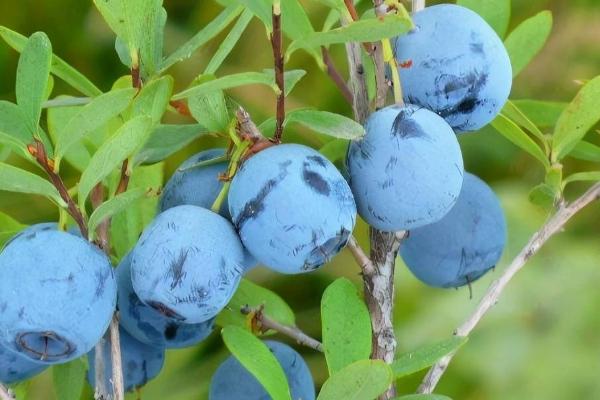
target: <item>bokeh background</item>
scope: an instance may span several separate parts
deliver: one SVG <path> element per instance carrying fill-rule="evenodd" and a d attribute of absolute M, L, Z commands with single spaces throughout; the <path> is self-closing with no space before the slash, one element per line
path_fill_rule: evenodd
<path fill-rule="evenodd" d="M 600 234 L 600 207 L 594 205 L 577 217 L 534 258 L 507 289 L 500 302 L 484 320 L 458 355 L 438 388 L 438 392 L 460 400 L 499 399 L 596 399 L 600 398 Z M 399 259 L 397 264 L 395 325 L 400 352 L 447 338 L 473 308 L 487 288 L 548 215 L 528 202 L 528 191 L 543 179 L 543 172 L 529 157 L 490 129 L 480 133 L 461 136 L 466 168 L 489 182 L 500 197 L 508 219 L 509 242 L 502 261 L 494 272 L 474 284 L 472 301 L 467 290 L 444 290 L 428 288 L 412 277 Z M 600 0 L 513 0 L 511 29 L 526 18 L 544 9 L 553 10 L 554 24 L 552 36 L 540 55 L 515 81 L 512 99 L 530 98 L 568 102 L 580 88 L 578 82 L 600 74 Z M 120 76 L 128 73 L 115 56 L 113 36 L 89 0 L 23 0 L 0 2 L 0 23 L 27 35 L 38 30 L 45 31 L 52 40 L 55 52 L 75 66 L 105 90 Z M 206 342 L 194 348 L 169 352 L 163 373 L 141 391 L 143 400 L 166 399 L 180 400 L 205 399 L 211 375 L 227 353 L 216 331 Z M 250 278 L 280 294 L 297 312 L 297 325 L 315 337 L 320 337 L 319 301 L 324 288 L 338 276 L 351 277 L 360 287 L 359 270 L 346 251 L 320 272 L 302 276 L 282 276 L 260 269 L 252 272 Z M 350 110 L 327 77 L 310 58 L 297 51 L 287 68 L 303 68 L 309 72 L 288 100 L 289 108 L 310 107 L 351 115 Z M 170 52 L 213 18 L 222 7 L 212 1 L 164 0 L 169 16 L 166 35 L 166 54 Z M 218 74 L 261 69 L 272 65 L 270 49 L 264 29 L 254 20 Z M 56 209 L 44 199 L 0 192 L 0 210 L 26 224 L 57 219 Z M 247 87 L 229 93 L 248 109 L 258 122 L 272 115 L 274 107 L 273 93 L 263 87 Z M 203 69 L 224 36 L 219 36 L 186 62 L 171 69 L 179 89 L 184 88 Z M 13 100 L 17 54 L 0 42 L 0 99 Z M 169 159 L 164 172 L 168 177 L 181 161 L 200 149 L 217 145 L 214 139 L 202 138 Z M 30 399 L 53 399 L 51 373 L 47 372 L 30 382 Z M 299 347 L 311 367 L 318 386 L 327 378 L 323 356 Z M 321 27 L 327 11 L 315 0 L 304 0 L 314 26 Z M 286 133 L 286 141 L 299 141 L 318 148 L 322 143 L 320 137 L 292 130 Z M 400 392 L 413 392 L 423 374 L 399 381 Z M 343 46 L 331 49 L 340 68 L 345 71 Z M 74 92 L 57 79 L 54 94 Z M 356 233 L 366 247 L 366 228 L 362 223 Z M 594 167 L 569 162 L 564 170 Z M 73 171 L 66 170 L 67 180 L 71 185 L 77 181 Z M 586 187 L 574 185 L 568 195 L 572 196 Z M 190 122 L 171 115 L 171 122 Z M 83 397 L 91 398 L 89 387 Z"/>

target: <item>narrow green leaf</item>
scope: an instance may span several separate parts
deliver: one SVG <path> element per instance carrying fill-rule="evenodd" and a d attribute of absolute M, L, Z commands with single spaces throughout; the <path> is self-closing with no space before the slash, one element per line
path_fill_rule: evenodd
<path fill-rule="evenodd" d="M 64 400 L 79 400 L 81 396 L 84 385 L 87 363 L 83 358 L 79 358 L 68 363 L 59 365 L 54 365 L 52 369 L 54 388 L 57 398 Z"/>
<path fill-rule="evenodd" d="M 284 73 L 284 84 L 285 88 L 284 92 L 285 96 L 289 95 L 295 87 L 298 82 L 306 75 L 306 71 L 302 70 L 289 70 Z M 274 78 L 274 71 L 270 70 L 269 72 L 272 72 Z"/>
<path fill-rule="evenodd" d="M 5 243 L 11 238 L 27 226 L 20 223 L 8 215 L 0 212 L 0 251 Z"/>
<path fill-rule="evenodd" d="M 52 59 L 51 72 L 84 95 L 93 97 L 102 94 L 101 90 L 92 83 L 91 81 L 78 71 L 56 55 L 53 55 Z M 10 46 L 18 52 L 22 51 L 27 41 L 26 37 L 1 25 L 0 28 L 0 35 L 6 42 Z"/>
<path fill-rule="evenodd" d="M 349 142 L 346 140 L 339 139 L 335 139 L 328 142 L 319 149 L 319 152 L 333 163 L 334 163 L 345 158 L 347 151 Z"/>
<path fill-rule="evenodd" d="M 412 21 L 404 9 L 403 12 L 398 14 L 388 15 L 382 19 L 377 18 L 355 21 L 343 27 L 337 28 L 324 32 L 316 32 L 304 38 L 293 41 L 287 49 L 286 57 L 289 57 L 295 51 L 302 48 L 316 48 L 333 44 L 352 42 L 373 42 L 406 33 L 413 28 Z"/>
<path fill-rule="evenodd" d="M 356 361 L 369 359 L 372 343 L 371 322 L 368 310 L 363 300 L 360 296 L 355 286 L 347 278 L 340 278 L 328 286 L 324 293 L 321 304 L 323 346 L 330 376 Z"/>
<path fill-rule="evenodd" d="M 308 109 L 296 110 L 289 113 L 286 118 L 288 123 L 298 123 L 309 128 L 314 131 L 320 133 L 337 138 L 344 139 L 358 139 L 365 135 L 365 131 L 363 126 L 351 119 L 341 115 L 328 112 Z"/>
<path fill-rule="evenodd" d="M 204 72 L 205 75 L 210 74 L 214 74 L 222 64 L 225 59 L 231 52 L 233 48 L 238 42 L 253 17 L 253 13 L 246 8 L 234 26 L 213 56 L 206 68 Z"/>
<path fill-rule="evenodd" d="M 303 6 L 299 0 L 281 0 L 282 16 L 282 27 L 284 34 L 292 40 L 300 39 L 309 36 L 315 32 L 314 28 Z M 313 58 L 322 69 L 324 69 L 320 48 L 316 47 L 317 48 L 307 48 L 305 49 Z"/>
<path fill-rule="evenodd" d="M 0 190 L 12 192 L 35 194 L 44 196 L 61 206 L 67 206 L 61 198 L 56 188 L 48 181 L 32 173 L 4 163 L 0 163 Z"/>
<path fill-rule="evenodd" d="M 569 154 L 569 156 L 578 159 L 588 161 L 596 162 L 600 162 L 600 146 L 588 142 L 581 140 L 574 148 Z"/>
<path fill-rule="evenodd" d="M 225 344 L 230 351 L 238 360 L 258 381 L 262 385 L 273 400 L 291 400 L 291 397 L 286 376 L 281 366 L 275 357 L 265 344 L 259 340 L 251 333 L 237 326 L 228 326 L 222 329 L 222 337 Z"/>
<path fill-rule="evenodd" d="M 397 379 L 414 373 L 420 371 L 433 365 L 442 358 L 447 355 L 454 352 L 467 342 L 467 337 L 454 337 L 432 345 L 425 346 L 411 352 L 400 355 L 392 364 L 395 379 Z"/>
<path fill-rule="evenodd" d="M 569 103 L 543 101 L 523 99 L 524 100 L 512 100 L 512 103 L 516 105 L 523 113 L 527 115 L 532 122 L 539 127 L 553 127 L 560 116 L 568 104 Z"/>
<path fill-rule="evenodd" d="M 5 133 L 0 131 L 0 142 L 3 146 L 3 148 L 7 148 L 11 151 L 20 156 L 26 160 L 31 161 L 36 165 L 38 165 L 27 150 L 26 145 L 21 142 L 17 139 Z"/>
<path fill-rule="evenodd" d="M 162 43 L 157 43 L 158 29 L 163 29 L 160 25 L 162 16 L 162 6 L 163 0 L 127 0 L 123 2 L 129 33 L 129 40 L 130 52 L 138 52 L 141 73 L 143 77 L 149 77 L 155 74 L 162 57 L 157 60 L 157 54 L 162 51 Z"/>
<path fill-rule="evenodd" d="M 500 38 L 504 38 L 509 24 L 511 13 L 511 0 L 458 0 L 457 4 L 461 6 L 469 8 L 479 14 L 496 32 Z"/>
<path fill-rule="evenodd" d="M 245 72 L 229 75 L 201 83 L 173 96 L 174 101 L 194 96 L 201 96 L 215 91 L 224 90 L 247 85 L 258 84 L 266 85 L 277 91 L 273 74 L 265 72 Z M 285 76 L 288 80 L 291 77 L 296 81 L 305 74 L 305 71 L 299 70 L 286 71 Z M 292 87 L 292 82 L 288 81 Z"/>
<path fill-rule="evenodd" d="M 173 89 L 174 79 L 170 76 L 165 76 L 151 82 L 142 88 L 141 92 L 136 96 L 133 102 L 133 116 L 146 115 L 151 117 L 154 125 L 159 124 L 168 106 Z"/>
<path fill-rule="evenodd" d="M 287 304 L 279 295 L 246 279 L 242 279 L 238 288 L 227 306 L 217 317 L 216 324 L 223 327 L 230 325 L 234 325 L 249 330 L 249 326 L 247 320 L 247 316 L 243 315 L 240 311 L 242 307 L 248 306 L 254 309 L 263 306 L 263 312 L 270 318 L 284 325 L 295 326 L 295 318 L 293 310 Z M 268 331 L 267 334 L 272 334 L 272 331 Z"/>
<path fill-rule="evenodd" d="M 96 184 L 100 182 L 144 144 L 151 132 L 152 122 L 149 116 L 139 116 L 123 124 L 111 138 L 102 145 L 92 157 L 88 166 L 82 175 L 79 184 L 78 192 L 79 206 L 83 209 L 88 195 Z"/>
<path fill-rule="evenodd" d="M 155 217 L 158 207 L 158 199 L 156 196 L 140 198 L 133 203 L 123 212 L 114 216 L 111 225 L 111 241 L 117 257 L 121 259 L 129 252 L 138 241 L 143 230 Z M 164 181 L 164 163 L 158 163 L 151 166 L 141 166 L 134 169 L 129 184 L 129 191 L 139 188 L 160 187 Z"/>
<path fill-rule="evenodd" d="M 127 108 L 136 92 L 134 88 L 128 88 L 111 91 L 96 98 L 91 102 L 80 109 L 79 113 L 74 116 L 60 132 L 56 140 L 56 163 L 59 164 L 61 159 L 65 156 L 70 147 L 77 143 L 80 143 L 82 139 L 105 124 L 120 113 Z"/>
<path fill-rule="evenodd" d="M 563 188 L 567 186 L 568 184 L 573 182 L 590 181 L 600 181 L 600 171 L 590 171 L 586 172 L 581 172 L 570 175 L 564 179 L 563 184 Z"/>
<path fill-rule="evenodd" d="M 238 0 L 237 2 L 243 5 L 261 20 L 268 32 L 271 32 L 273 28 L 272 25 L 272 10 L 271 8 L 272 4 L 272 0 Z"/>
<path fill-rule="evenodd" d="M 551 186 L 545 183 L 541 183 L 532 189 L 529 194 L 529 201 L 534 204 L 541 207 L 546 210 L 550 210 L 554 205 L 556 199 L 558 195 Z"/>
<path fill-rule="evenodd" d="M 194 118 L 211 132 L 227 132 L 230 119 L 228 110 L 223 91 L 220 90 L 202 95 L 196 95 L 189 98 L 188 105 L 191 113 Z"/>
<path fill-rule="evenodd" d="M 553 152 L 554 160 L 560 160 L 568 154 L 594 125 L 600 120 L 600 75 L 587 83 L 579 92 L 574 99 L 563 112 L 557 122 L 553 138 Z"/>
<path fill-rule="evenodd" d="M 160 125 L 153 130 L 150 136 L 138 154 L 136 155 L 134 165 L 145 164 L 153 164 L 161 161 L 167 158 L 174 153 L 180 150 L 196 139 L 209 133 L 205 127 L 197 124 L 191 125 Z"/>
<path fill-rule="evenodd" d="M 50 73 L 52 51 L 52 47 L 48 38 L 43 32 L 35 32 L 28 40 L 20 56 L 17 69 L 16 84 L 16 95 L 17 103 L 25 119 L 28 128 L 31 134 L 37 135 L 39 122 L 41 114 L 43 101 L 45 100 Z"/>
<path fill-rule="evenodd" d="M 232 4 L 225 9 L 205 27 L 195 35 L 187 42 L 163 61 L 159 69 L 159 73 L 164 71 L 176 63 L 191 57 L 192 53 L 223 31 L 245 8 L 237 4 Z"/>
<path fill-rule="evenodd" d="M 91 237 L 90 239 L 94 239 L 95 230 L 103 221 L 126 210 L 129 206 L 141 198 L 152 193 L 152 189 L 135 188 L 120 194 L 107 201 L 94 210 L 88 221 L 88 227 Z"/>
<path fill-rule="evenodd" d="M 502 110 L 502 114 L 503 114 L 514 122 L 516 123 L 536 136 L 542 143 L 546 143 L 547 139 L 546 137 L 540 130 L 525 114 L 516 104 L 509 100 L 508 100 Z"/>
<path fill-rule="evenodd" d="M 549 167 L 550 164 L 547 157 L 537 144 L 516 124 L 511 120 L 502 114 L 500 114 L 492 121 L 491 125 L 506 138 L 514 144 L 524 150 L 542 163 L 545 167 Z"/>
<path fill-rule="evenodd" d="M 518 75 L 531 61 L 540 51 L 546 42 L 551 32 L 553 20 L 552 15 L 550 11 L 543 11 L 524 21 L 509 34 L 505 41 L 505 46 L 510 57 L 513 71 L 513 77 Z"/>
<path fill-rule="evenodd" d="M 409 395 L 406 395 L 394 398 L 393 400 L 452 400 L 451 398 L 443 395 L 433 394 L 413 394 Z"/>
<path fill-rule="evenodd" d="M 393 381 L 393 375 L 391 367 L 381 360 L 361 360 L 350 365 L 333 375 L 325 382 L 316 400 L 373 400 L 386 391 Z"/>
<path fill-rule="evenodd" d="M 16 104 L 2 100 L 0 102 L 0 131 L 1 131 L 13 137 L 25 146 L 32 141 L 32 136 L 27 123 L 20 108 Z"/>

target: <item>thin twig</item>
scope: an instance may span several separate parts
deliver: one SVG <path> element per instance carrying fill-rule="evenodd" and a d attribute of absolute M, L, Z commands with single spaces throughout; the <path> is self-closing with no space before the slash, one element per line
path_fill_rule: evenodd
<path fill-rule="evenodd" d="M 106 219 L 100 223 L 96 230 L 97 244 L 102 249 L 108 254 L 110 250 L 109 236 L 110 220 Z M 104 199 L 104 187 L 102 183 L 98 183 L 93 189 L 90 196 L 92 206 L 95 210 L 103 203 Z"/>
<path fill-rule="evenodd" d="M 125 159 L 122 164 L 121 169 L 121 173 L 119 182 L 116 189 L 115 194 L 116 195 L 123 193 L 126 191 L 129 183 L 130 178 L 128 168 L 129 164 L 129 160 Z"/>
<path fill-rule="evenodd" d="M 363 275 L 368 275 L 374 273 L 374 268 L 372 260 L 368 257 L 364 251 L 360 246 L 355 237 L 351 235 L 347 243 L 347 247 L 350 251 L 361 269 Z"/>
<path fill-rule="evenodd" d="M 112 372 L 112 382 L 113 386 L 114 400 L 124 400 L 125 397 L 123 373 L 121 355 L 118 314 L 115 311 L 110 326 L 110 340 L 111 350 Z"/>
<path fill-rule="evenodd" d="M 390 86 L 385 76 L 385 64 L 383 55 L 383 51 L 381 43 L 376 43 L 374 47 L 372 58 L 375 65 L 376 90 L 375 107 L 377 109 L 383 108 L 385 105 L 388 91 Z M 385 15 L 385 10 L 383 10 L 383 0 L 374 0 L 373 2 L 376 14 L 379 17 Z"/>
<path fill-rule="evenodd" d="M 331 56 L 327 48 L 323 46 L 321 48 L 323 61 L 327 68 L 327 72 L 340 91 L 343 96 L 349 104 L 352 104 L 352 93 L 344 79 L 340 73 L 337 69 Z"/>
<path fill-rule="evenodd" d="M 280 143 L 283 133 L 283 129 L 285 118 L 285 98 L 284 63 L 283 46 L 281 20 L 281 7 L 279 1 L 274 1 L 272 8 L 272 18 L 273 30 L 271 34 L 271 41 L 273 52 L 275 76 L 275 81 L 278 87 L 279 91 L 276 102 L 276 127 L 274 137 L 274 143 Z"/>
<path fill-rule="evenodd" d="M 284 325 L 267 317 L 264 313 L 263 307 L 259 307 L 258 309 L 254 309 L 246 305 L 240 310 L 243 315 L 252 315 L 252 327 L 263 333 L 269 330 L 273 330 L 283 334 L 297 341 L 297 343 L 313 349 L 320 352 L 323 352 L 323 348 L 322 343 L 302 332 L 299 328 L 292 326 Z"/>
<path fill-rule="evenodd" d="M 10 390 L 2 384 L 0 382 L 0 399 L 3 400 L 14 400 L 15 398 Z"/>
<path fill-rule="evenodd" d="M 468 336 L 484 316 L 497 302 L 504 289 L 516 273 L 520 271 L 531 257 L 538 252 L 543 245 L 555 234 L 560 231 L 569 220 L 587 205 L 600 198 L 600 183 L 597 183 L 581 196 L 568 205 L 562 204 L 554 215 L 534 234 L 526 245 L 506 269 L 499 279 L 493 282 L 475 310 L 455 332 L 455 336 Z M 443 358 L 429 370 L 418 390 L 419 393 L 432 393 L 455 354 L 452 354 Z"/>

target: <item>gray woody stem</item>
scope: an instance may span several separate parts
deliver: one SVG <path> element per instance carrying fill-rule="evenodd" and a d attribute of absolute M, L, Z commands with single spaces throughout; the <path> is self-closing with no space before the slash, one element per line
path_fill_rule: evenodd
<path fill-rule="evenodd" d="M 10 390 L 6 387 L 0 383 L 0 399 L 3 400 L 14 400 L 15 398 L 12 394 Z"/>
<path fill-rule="evenodd" d="M 571 218 L 587 205 L 600 198 L 600 183 L 597 183 L 581 196 L 568 205 L 562 204 L 554 215 L 534 234 L 526 245 L 498 279 L 493 282 L 473 313 L 467 319 L 455 332 L 455 336 L 468 336 L 484 316 L 497 302 L 504 289 L 516 273 L 520 271 L 529 259 L 555 234 L 560 231 Z M 432 393 L 452 359 L 454 354 L 452 354 L 443 358 L 429 370 L 418 390 L 419 393 Z"/>
<path fill-rule="evenodd" d="M 125 396 L 124 391 L 124 384 L 120 342 L 119 326 L 118 313 L 115 311 L 109 328 L 110 334 L 111 358 L 112 364 L 112 380 L 114 391 L 114 400 L 124 400 Z"/>

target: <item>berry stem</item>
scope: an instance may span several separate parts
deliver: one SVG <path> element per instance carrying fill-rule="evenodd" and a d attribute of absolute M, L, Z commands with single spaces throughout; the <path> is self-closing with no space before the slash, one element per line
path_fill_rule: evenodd
<path fill-rule="evenodd" d="M 274 143 L 280 143 L 282 138 L 285 118 L 285 92 L 284 69 L 283 41 L 282 37 L 281 16 L 281 5 L 279 0 L 273 1 L 272 12 L 272 18 L 273 30 L 270 37 L 273 51 L 275 76 L 275 81 L 278 87 L 279 93 L 277 94 L 276 109 L 276 125 L 274 137 Z"/>
<path fill-rule="evenodd" d="M 391 71 L 395 103 L 399 105 L 404 105 L 401 83 L 399 72 L 398 68 L 399 68 L 397 61 L 394 55 L 390 40 L 385 38 L 382 42 L 383 54 L 384 60 L 389 66 Z"/>
<path fill-rule="evenodd" d="M 474 311 L 454 333 L 455 336 L 466 337 L 471 333 L 484 316 L 498 301 L 503 291 L 511 280 L 525 265 L 532 256 L 536 254 L 553 235 L 562 230 L 564 226 L 571 218 L 588 205 L 600 198 L 600 183 L 597 183 L 577 199 L 568 205 L 564 203 L 560 205 L 556 213 L 532 236 L 530 240 L 497 280 L 492 283 Z M 417 391 L 420 393 L 432 393 L 441 378 L 447 369 L 454 355 L 450 354 L 431 367 Z"/>
<path fill-rule="evenodd" d="M 344 79 L 340 73 L 337 69 L 331 56 L 327 48 L 323 46 L 321 48 L 323 61 L 326 66 L 328 75 L 329 75 L 340 91 L 346 101 L 350 104 L 352 104 L 353 100 L 352 92 L 351 91 Z"/>
<path fill-rule="evenodd" d="M 241 162 L 243 156 L 248 149 L 250 145 L 250 141 L 243 141 L 237 145 L 235 150 L 231 158 L 226 175 L 224 178 L 225 182 L 222 188 L 210 209 L 217 214 L 221 208 L 223 203 L 226 198 L 231 184 L 231 180 L 237 171 Z"/>

